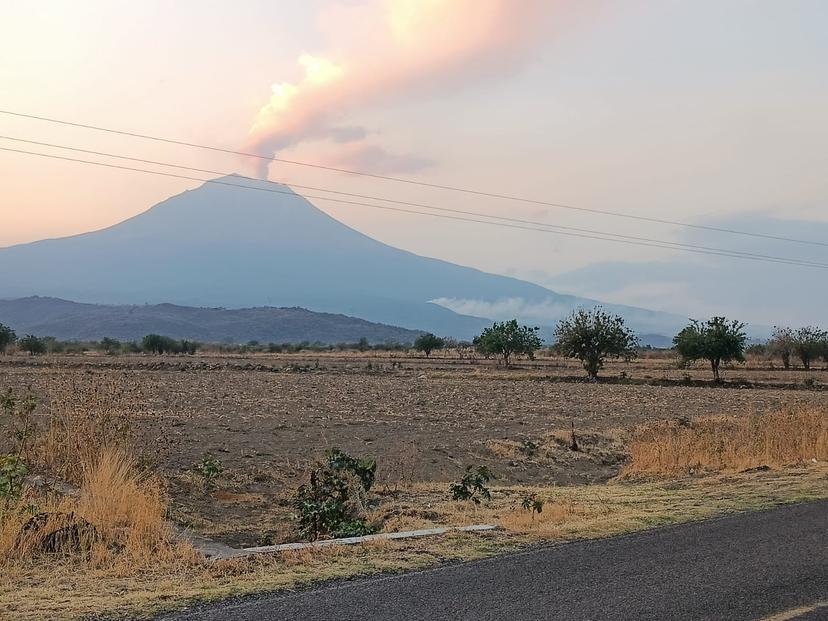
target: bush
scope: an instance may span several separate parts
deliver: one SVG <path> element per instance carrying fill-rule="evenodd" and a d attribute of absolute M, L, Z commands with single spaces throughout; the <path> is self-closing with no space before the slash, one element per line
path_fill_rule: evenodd
<path fill-rule="evenodd" d="M 47 345 L 45 341 L 33 335 L 27 335 L 23 338 L 19 340 L 19 347 L 31 355 L 39 355 L 47 352 Z"/>
<path fill-rule="evenodd" d="M 460 501 L 469 501 L 475 504 L 481 504 L 481 499 L 490 500 L 491 496 L 490 490 L 485 485 L 495 477 L 485 465 L 480 466 L 467 466 L 464 474 L 460 481 L 451 484 L 449 490 L 453 500 Z"/>
<path fill-rule="evenodd" d="M 371 459 L 357 459 L 335 448 L 327 452 L 325 460 L 312 471 L 309 482 L 299 487 L 294 504 L 297 511 L 296 518 L 298 522 L 300 535 L 311 540 L 315 540 L 325 536 L 336 538 L 371 534 L 374 530 L 365 520 L 365 498 L 374 481 L 376 469 L 376 461 Z"/>
<path fill-rule="evenodd" d="M 802 327 L 793 334 L 793 350 L 800 359 L 806 371 L 810 369 L 811 362 L 826 354 L 828 338 L 828 333 L 816 327 Z"/>
<path fill-rule="evenodd" d="M 537 334 L 539 327 L 520 326 L 515 319 L 500 323 L 496 322 L 490 327 L 483 330 L 481 334 L 473 340 L 474 348 L 486 357 L 494 355 L 499 356 L 508 368 L 512 356 L 523 354 L 533 360 L 535 351 L 541 348 L 542 342 Z"/>
<path fill-rule="evenodd" d="M 36 431 L 36 427 L 32 416 L 36 406 L 36 401 L 31 395 L 21 398 L 14 395 L 10 388 L 6 393 L 0 395 L 0 410 L 2 414 L 3 422 L 9 430 L 9 436 L 13 441 L 11 453 L 0 455 L 0 499 L 4 500 L 6 504 L 10 501 L 19 497 L 22 486 L 23 478 L 30 472 L 23 459 L 30 459 L 30 445 Z"/>
<path fill-rule="evenodd" d="M 623 317 L 606 313 L 600 306 L 590 311 L 580 309 L 573 312 L 570 316 L 559 323 L 555 331 L 555 350 L 563 356 L 580 360 L 589 377 L 596 378 L 607 357 L 629 360 L 637 356 L 638 338 L 625 327 Z"/>
<path fill-rule="evenodd" d="M 418 336 L 415 340 L 413 346 L 415 350 L 423 352 L 428 359 L 432 351 L 442 349 L 445 345 L 445 340 L 430 333 Z"/>
<path fill-rule="evenodd" d="M 198 350 L 199 344 L 195 342 L 186 340 L 178 341 L 169 337 L 156 334 L 149 334 L 142 339 L 141 348 L 144 352 L 149 353 L 161 354 L 176 353 L 193 354 Z"/>
<path fill-rule="evenodd" d="M 745 324 L 734 320 L 729 323 L 725 317 L 714 317 L 704 323 L 694 320 L 673 338 L 676 349 L 685 363 L 693 362 L 701 359 L 709 361 L 716 382 L 720 382 L 720 366 L 722 362 L 726 363 L 735 360 L 743 363 L 746 339 L 744 328 Z"/>
<path fill-rule="evenodd" d="M 14 331 L 9 327 L 3 324 L 0 324 L 0 352 L 4 353 L 7 347 L 15 342 L 17 337 Z"/>

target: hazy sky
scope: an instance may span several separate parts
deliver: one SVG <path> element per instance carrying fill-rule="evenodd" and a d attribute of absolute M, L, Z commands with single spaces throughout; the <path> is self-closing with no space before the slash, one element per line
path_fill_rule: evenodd
<path fill-rule="evenodd" d="M 821 0 L 633 0 L 569 2 L 547 0 L 203 1 L 0 1 L 0 108 L 238 149 L 253 149 L 290 158 L 595 208 L 692 222 L 749 221 L 753 216 L 828 221 L 828 3 Z M 0 151 L 0 246 L 76 233 L 113 224 L 197 183 Z M 317 202 L 318 206 L 354 227 L 391 244 L 423 254 L 554 285 L 556 275 L 597 262 L 676 259 L 675 253 Z M 277 164 L 264 171 L 239 158 L 0 115 L 0 134 L 229 172 L 268 173 L 271 179 L 628 234 L 676 240 L 683 233 L 671 227 L 477 198 Z M 766 242 L 767 253 L 804 257 L 798 246 Z M 106 160 L 0 139 L 1 146 Z M 791 267 L 790 278 L 812 283 L 814 272 Z M 706 240 L 726 248 L 732 240 L 725 234 Z M 725 275 L 733 260 L 716 259 Z M 738 299 L 724 305 L 739 312 Z"/>

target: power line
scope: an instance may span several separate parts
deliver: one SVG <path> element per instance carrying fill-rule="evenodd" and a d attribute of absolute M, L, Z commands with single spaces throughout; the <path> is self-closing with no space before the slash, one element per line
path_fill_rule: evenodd
<path fill-rule="evenodd" d="M 713 226 L 642 216 L 621 212 L 583 207 L 479 190 L 463 187 L 432 183 L 392 176 L 353 170 L 229 149 L 156 136 L 29 114 L 5 110 L 0 110 L 1 114 L 76 127 L 200 149 L 269 161 L 382 180 L 485 197 L 602 215 L 681 227 L 794 243 L 828 247 L 828 243 Z"/>
<path fill-rule="evenodd" d="M 431 213 L 320 196 L 301 196 L 291 191 L 237 184 L 217 179 L 203 179 L 190 176 L 81 159 L 9 148 L 0 147 L 4 151 L 117 169 L 214 184 L 280 194 L 299 199 L 309 198 L 390 211 L 498 226 L 508 228 L 549 233 L 565 236 L 590 239 L 672 250 L 678 250 L 692 253 L 807 267 L 828 269 L 828 264 L 819 263 L 805 260 L 748 253 L 723 249 L 709 249 L 702 247 L 686 247 L 677 243 L 660 240 L 649 240 L 645 238 L 629 238 L 622 236 L 608 237 L 613 234 L 596 231 L 590 234 L 556 230 L 488 220 L 481 220 L 462 216 Z M 547 227 L 555 227 L 558 225 L 541 225 Z M 482 217 L 490 217 L 484 214 L 478 214 Z"/>
<path fill-rule="evenodd" d="M 426 204 L 345 192 L 319 187 L 290 184 L 291 188 L 299 188 L 336 194 L 350 197 L 381 201 L 396 204 L 470 216 L 479 217 L 527 225 L 544 227 L 559 230 L 658 244 L 668 244 L 676 249 L 693 249 L 750 257 L 807 263 L 814 263 L 806 260 L 772 256 L 727 249 L 620 234 L 522 219 L 442 207 Z M 186 166 L 177 164 L 127 156 L 93 150 L 0 135 L 2 139 L 114 158 L 222 176 L 232 176 L 225 172 Z M 288 184 L 270 180 L 262 180 L 246 176 L 234 174 L 236 178 L 282 187 Z M 343 201 L 327 197 L 307 195 L 304 197 L 322 200 L 328 200 L 352 205 L 365 206 L 363 202 Z M 277 192 L 287 195 L 294 195 L 293 192 L 282 190 Z"/>

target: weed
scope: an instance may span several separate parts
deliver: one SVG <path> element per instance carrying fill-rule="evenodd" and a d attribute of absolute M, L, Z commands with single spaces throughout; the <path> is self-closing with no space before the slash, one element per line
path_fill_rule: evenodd
<path fill-rule="evenodd" d="M 369 459 L 357 459 L 335 448 L 327 452 L 325 460 L 312 471 L 309 482 L 300 486 L 294 503 L 300 536 L 314 540 L 324 536 L 336 538 L 363 535 L 372 533 L 374 529 L 366 521 L 365 497 L 373 484 L 376 470 L 376 461 Z"/>
<path fill-rule="evenodd" d="M 490 490 L 485 485 L 495 478 L 491 471 L 484 465 L 479 466 L 467 466 L 464 474 L 460 481 L 451 484 L 449 489 L 453 500 L 464 501 L 469 501 L 475 504 L 481 504 L 481 499 L 490 500 L 491 496 Z"/>
<path fill-rule="evenodd" d="M 544 500 L 538 497 L 534 492 L 523 497 L 522 504 L 523 509 L 531 512 L 533 520 L 536 513 L 537 514 L 542 513 L 544 505 Z"/>

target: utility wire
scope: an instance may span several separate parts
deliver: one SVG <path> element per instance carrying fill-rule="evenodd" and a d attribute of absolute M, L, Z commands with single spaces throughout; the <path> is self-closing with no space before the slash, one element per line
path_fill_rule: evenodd
<path fill-rule="evenodd" d="M 410 179 L 335 167 L 235 150 L 127 131 L 6 110 L 0 110 L 1 114 L 70 126 L 200 149 L 269 161 L 382 180 L 485 197 L 615 217 L 688 228 L 794 243 L 828 247 L 828 242 L 822 242 L 739 230 L 636 215 L 622 212 L 582 207 L 505 194 L 501 194 L 457 186 L 437 184 Z"/>
<path fill-rule="evenodd" d="M 0 147 L 4 151 L 117 169 L 214 184 L 280 194 L 299 199 L 309 198 L 410 214 L 428 216 L 452 220 L 463 221 L 515 229 L 549 233 L 566 236 L 590 239 L 672 250 L 679 250 L 693 253 L 806 267 L 828 269 L 828 264 L 819 263 L 805 260 L 754 254 L 722 249 L 693 248 L 677 247 L 678 243 L 659 240 L 648 240 L 644 238 L 635 238 L 631 239 L 605 236 L 610 234 L 597 231 L 591 234 L 563 231 L 511 223 L 477 219 L 454 215 L 431 213 L 320 196 L 302 196 L 291 191 L 233 183 L 217 179 L 203 179 L 190 176 L 81 159 L 9 148 Z M 554 227 L 557 225 L 542 225 L 546 227 Z M 484 214 L 478 214 L 484 217 L 490 217 Z"/>
<path fill-rule="evenodd" d="M 813 263 L 806 260 L 772 256 L 727 249 L 612 233 L 604 231 L 593 230 L 509 217 L 493 215 L 473 211 L 454 209 L 425 204 L 351 193 L 324 188 L 294 184 L 290 184 L 290 188 L 299 188 L 336 194 L 356 198 L 382 201 L 407 206 L 485 218 L 534 226 L 540 226 L 559 230 L 590 234 L 629 240 L 671 245 L 679 249 L 686 248 L 760 258 Z M 120 155 L 116 154 L 0 135 L 2 139 L 114 158 L 222 176 L 233 176 L 241 179 L 283 187 L 288 185 L 279 181 L 265 180 L 236 174 L 232 175 L 224 172 Z M 336 201 L 363 206 L 365 204 L 351 201 L 337 201 L 333 198 L 306 195 L 307 198 Z M 291 191 L 279 190 L 279 194 L 294 195 Z"/>

